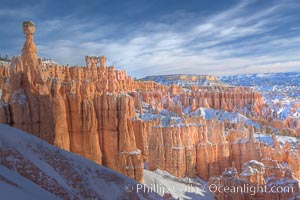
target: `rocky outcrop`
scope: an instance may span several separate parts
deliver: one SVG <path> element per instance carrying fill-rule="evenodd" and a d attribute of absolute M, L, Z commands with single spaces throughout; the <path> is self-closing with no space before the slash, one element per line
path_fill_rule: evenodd
<path fill-rule="evenodd" d="M 229 145 L 222 132 L 223 124 L 215 121 L 208 121 L 206 125 L 204 120 L 198 120 L 202 122 L 202 124 L 180 126 L 180 125 L 172 127 L 161 127 L 159 126 L 153 127 L 149 135 L 149 158 L 150 170 L 160 169 L 165 170 L 174 175 L 180 177 L 186 177 L 184 176 L 194 177 L 197 175 L 206 180 L 211 176 L 214 176 L 221 173 L 224 168 L 225 167 L 229 166 Z"/>
<path fill-rule="evenodd" d="M 263 199 L 267 200 L 272 199 L 296 199 L 300 193 L 298 184 L 299 174 L 299 150 L 292 150 L 288 142 L 282 148 L 274 135 L 273 137 L 274 147 L 269 146 L 251 139 L 252 131 L 246 133 L 243 131 L 232 131 L 231 129 L 227 138 L 231 145 L 230 158 L 233 166 L 224 170 L 223 176 L 211 177 L 209 183 L 215 185 L 215 187 L 221 188 L 228 187 L 232 192 L 216 191 L 214 194 L 217 199 L 249 199 L 250 196 L 255 199 Z"/>
<path fill-rule="evenodd" d="M 209 178 L 209 184 L 213 186 L 212 189 L 216 198 L 219 199 L 239 199 L 243 200 L 250 199 L 260 199 L 264 200 L 279 199 L 297 199 L 300 192 L 298 184 L 298 181 L 293 178 L 290 173 L 289 169 L 279 164 L 275 160 L 264 159 L 263 162 L 252 160 L 244 164 L 244 170 L 239 174 L 237 169 L 233 167 L 226 169 L 222 175 L 222 176 Z"/>
<path fill-rule="evenodd" d="M 248 88 L 238 87 L 214 87 L 216 88 L 208 87 L 201 87 L 193 86 L 193 92 L 188 94 L 181 94 L 181 100 L 185 106 L 192 105 L 195 107 L 207 107 L 216 109 L 220 110 L 231 111 L 229 112 L 235 111 L 244 112 L 242 111 L 244 108 L 248 108 L 250 112 L 256 113 L 257 112 L 259 113 L 262 107 L 262 99 L 259 93 L 253 91 Z M 247 115 L 247 113 L 244 114 Z"/>
<path fill-rule="evenodd" d="M 143 158 L 141 152 L 141 150 L 137 148 L 136 144 L 134 131 L 133 127 L 132 120 L 135 116 L 134 104 L 133 100 L 130 96 L 124 95 L 114 95 L 108 94 L 100 96 L 96 99 L 96 106 L 97 118 L 99 122 L 98 130 L 100 137 L 99 139 L 103 154 L 103 164 L 108 167 L 112 169 L 116 170 L 131 177 L 133 177 L 140 181 L 143 177 Z"/>
<path fill-rule="evenodd" d="M 86 68 L 82 67 L 53 66 L 45 65 L 38 60 L 36 47 L 33 40 L 33 36 L 35 28 L 33 22 L 24 22 L 23 26 L 23 30 L 26 37 L 26 41 L 22 50 L 22 57 L 15 57 L 12 61 L 12 66 L 8 72 L 6 68 L 1 68 L 1 75 L 6 77 L 1 81 L 2 99 L 0 111 L 0 122 L 9 124 L 39 137 L 50 143 L 66 150 L 71 151 L 99 163 L 109 167 L 138 180 L 141 181 L 143 177 L 143 161 L 140 150 L 136 148 L 135 136 L 131 119 L 135 117 L 133 98 L 125 94 L 121 94 L 118 92 L 134 89 L 138 85 L 129 77 L 119 70 L 116 74 L 113 67 L 106 67 L 105 63 L 106 57 L 94 58 L 87 57 L 87 65 L 92 65 Z M 100 62 L 100 66 L 96 68 L 95 61 Z"/>
<path fill-rule="evenodd" d="M 25 34 L 26 40 L 23 47 L 22 52 L 22 60 L 25 66 L 27 66 L 31 68 L 29 69 L 33 69 L 38 66 L 38 59 L 37 52 L 37 48 L 34 42 L 34 38 L 35 26 L 33 22 L 29 21 L 25 21 L 24 23 L 23 21 L 23 33 Z"/>

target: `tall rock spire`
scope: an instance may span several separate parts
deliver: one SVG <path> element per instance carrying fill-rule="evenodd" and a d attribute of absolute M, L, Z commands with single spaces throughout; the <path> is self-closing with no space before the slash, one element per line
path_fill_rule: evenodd
<path fill-rule="evenodd" d="M 35 68 L 37 68 L 36 67 L 38 63 L 37 48 L 34 42 L 34 38 L 35 26 L 33 22 L 31 21 L 24 21 L 23 24 L 23 31 L 25 35 L 26 39 L 22 51 L 22 59 L 23 63 L 26 67 Z"/>
<path fill-rule="evenodd" d="M 22 51 L 22 61 L 24 69 L 24 71 L 27 75 L 26 79 L 31 82 L 34 83 L 43 83 L 47 78 L 47 72 L 43 71 L 42 68 L 42 64 L 41 59 L 38 58 L 37 53 L 37 48 L 34 42 L 34 38 L 35 26 L 33 22 L 31 21 L 24 21 L 23 24 L 23 31 L 26 38 Z"/>

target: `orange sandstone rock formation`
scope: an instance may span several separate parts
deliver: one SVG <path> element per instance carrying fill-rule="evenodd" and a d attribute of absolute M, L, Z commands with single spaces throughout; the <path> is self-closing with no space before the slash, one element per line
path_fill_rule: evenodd
<path fill-rule="evenodd" d="M 95 67 L 93 61 L 91 67 L 76 67 L 52 66 L 44 65 L 36 55 L 36 47 L 33 40 L 33 36 L 35 28 L 33 22 L 24 22 L 23 26 L 23 30 L 26 36 L 26 41 L 22 50 L 22 58 L 15 57 L 12 62 L 12 66 L 7 74 L 7 68 L 1 70 L 1 74 L 7 79 L 1 82 L 2 98 L 2 102 L 0 110 L 0 115 L 1 123 L 6 123 L 35 135 L 59 147 L 73 152 L 116 170 L 131 177 L 141 181 L 143 176 L 143 162 L 140 151 L 136 147 L 131 119 L 135 117 L 135 113 L 133 100 L 129 95 L 116 93 L 122 91 L 133 90 L 136 86 L 133 80 L 126 76 L 122 72 L 118 72 L 120 80 L 117 80 L 114 68 L 105 66 L 105 57 L 100 57 L 100 67 Z M 91 59 L 87 58 L 87 65 Z"/>
<path fill-rule="evenodd" d="M 208 184 L 213 185 L 212 189 L 216 198 L 221 200 L 232 199 L 246 200 L 251 199 L 271 200 L 276 199 L 298 199 L 300 192 L 299 188 L 298 181 L 294 179 L 291 175 L 290 171 L 285 167 L 278 164 L 275 160 L 264 159 L 262 163 L 255 160 L 252 160 L 244 164 L 244 170 L 239 174 L 237 169 L 233 167 L 226 169 L 222 175 L 218 177 L 211 177 Z"/>

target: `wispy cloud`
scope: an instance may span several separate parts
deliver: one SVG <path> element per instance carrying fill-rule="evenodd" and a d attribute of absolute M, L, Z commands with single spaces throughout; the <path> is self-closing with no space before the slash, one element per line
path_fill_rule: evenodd
<path fill-rule="evenodd" d="M 106 18 L 100 16 L 94 19 L 89 17 L 79 18 L 75 15 L 71 15 L 39 22 L 37 26 L 37 35 L 39 54 L 43 57 L 50 57 L 61 63 L 74 65 L 78 64 L 84 65 L 84 55 L 106 55 L 110 64 L 128 71 L 131 75 L 140 77 L 153 74 L 189 73 L 212 74 L 219 75 L 277 71 L 300 71 L 300 49 L 299 26 L 290 22 L 299 16 L 290 11 L 297 10 L 296 0 L 276 1 L 267 5 L 256 5 L 259 1 L 242 1 L 224 10 L 205 15 L 185 10 L 175 11 L 159 18 L 143 20 L 138 22 L 132 21 L 128 22 L 108 23 Z M 144 9 L 139 9 L 140 14 Z"/>
<path fill-rule="evenodd" d="M 0 16 L 11 17 L 15 17 L 17 16 L 23 18 L 28 18 L 32 16 L 32 13 L 26 8 L 9 9 L 6 9 L 0 8 Z"/>

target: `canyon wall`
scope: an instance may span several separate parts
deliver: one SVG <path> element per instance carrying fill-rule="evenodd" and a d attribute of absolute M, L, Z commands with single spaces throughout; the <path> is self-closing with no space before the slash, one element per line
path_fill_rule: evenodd
<path fill-rule="evenodd" d="M 37 50 L 33 40 L 34 26 L 33 22 L 24 22 L 23 29 L 26 39 L 22 52 L 22 57 L 14 57 L 10 68 L 1 67 L 1 86 L 2 94 L 0 112 L 0 122 L 19 128 L 63 149 L 73 152 L 118 171 L 135 179 L 141 181 L 143 177 L 143 161 L 140 150 L 137 149 L 131 119 L 135 117 L 135 112 L 133 98 L 119 91 L 133 90 L 138 85 L 122 71 L 115 71 L 113 67 L 105 67 L 105 57 L 95 58 L 102 62 L 96 69 L 92 62 L 92 67 L 75 67 L 51 66 L 42 63 L 36 54 Z M 146 82 L 142 87 L 149 87 Z M 93 59 L 87 57 L 88 63 Z"/>

